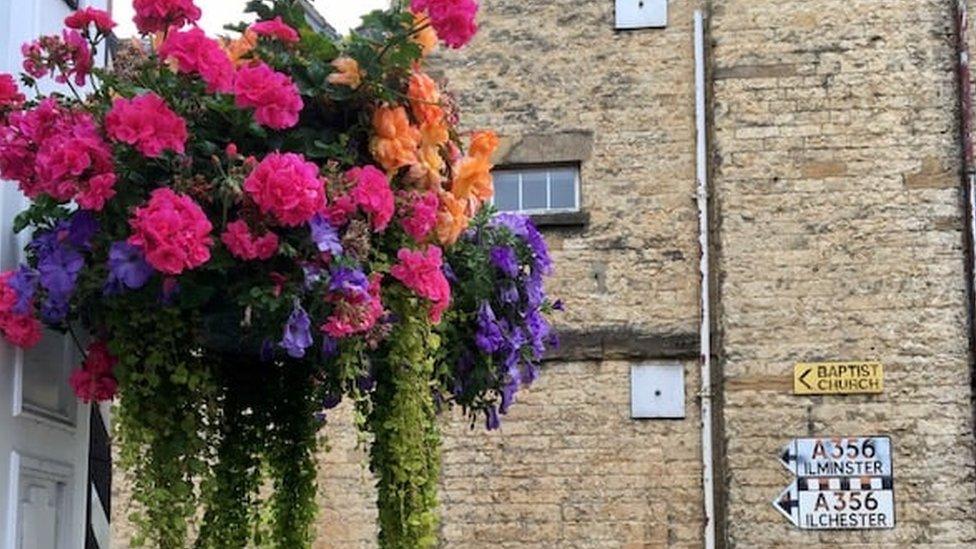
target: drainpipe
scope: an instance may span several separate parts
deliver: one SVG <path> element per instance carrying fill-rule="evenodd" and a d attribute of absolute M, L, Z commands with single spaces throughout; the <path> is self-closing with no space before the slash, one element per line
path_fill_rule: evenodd
<path fill-rule="evenodd" d="M 970 333 L 970 361 L 976 360 L 976 168 L 974 164 L 973 127 L 973 104 L 970 66 L 968 9 L 966 0 L 957 0 L 955 8 L 958 63 L 957 71 L 960 114 L 960 126 L 962 149 L 962 164 L 964 180 L 963 191 L 965 206 L 966 229 L 964 239 L 966 281 L 968 293 L 967 299 Z M 976 387 L 976 365 L 973 365 L 971 385 Z"/>
<path fill-rule="evenodd" d="M 701 410 L 702 481 L 704 509 L 704 549 L 714 549 L 716 540 L 714 489 L 714 465 L 712 402 L 711 302 L 710 287 L 711 282 L 709 248 L 709 215 L 706 104 L 704 14 L 699 10 L 694 13 L 696 112 L 697 200 L 699 219 L 700 268 L 701 279 L 700 370 L 701 388 L 699 393 Z"/>

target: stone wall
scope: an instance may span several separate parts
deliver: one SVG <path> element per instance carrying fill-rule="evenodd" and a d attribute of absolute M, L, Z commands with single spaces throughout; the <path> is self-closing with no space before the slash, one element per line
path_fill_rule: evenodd
<path fill-rule="evenodd" d="M 522 394 L 498 433 L 485 433 L 481 424 L 472 429 L 459 417 L 445 419 L 445 459 L 442 486 L 443 547 L 564 548 L 628 548 L 701 547 L 702 507 L 697 361 L 686 362 L 687 419 L 675 421 L 635 421 L 630 418 L 630 365 L 646 358 L 697 356 L 698 294 L 697 212 L 694 200 L 695 187 L 692 11 L 697 2 L 673 1 L 668 29 L 631 32 L 615 32 L 613 3 L 566 0 L 483 0 L 479 34 L 467 50 L 439 53 L 435 65 L 460 100 L 464 128 L 494 128 L 502 137 L 501 164 L 581 161 L 582 208 L 590 216 L 587 226 L 546 229 L 558 270 L 550 290 L 566 302 L 567 312 L 559 322 L 571 345 L 560 360 L 548 362 L 536 386 Z M 373 547 L 372 491 L 363 485 L 363 454 L 354 450 L 354 439 L 344 436 L 326 456 L 322 476 L 326 511 L 319 547 Z"/>
<path fill-rule="evenodd" d="M 954 64 L 953 1 L 814 0 L 790 3 L 767 0 L 715 0 L 711 27 L 714 49 L 715 190 L 720 208 L 721 285 L 728 538 L 732 547 L 768 547 L 798 544 L 869 547 L 972 547 L 976 542 L 973 430 L 966 307 Z M 814 534 L 797 531 L 768 504 L 792 479 L 775 459 L 777 450 L 793 436 L 891 434 L 894 446 L 897 529 L 885 531 Z M 866 397 L 791 397 L 792 367 L 796 361 L 878 359 L 887 367 L 885 394 Z"/>

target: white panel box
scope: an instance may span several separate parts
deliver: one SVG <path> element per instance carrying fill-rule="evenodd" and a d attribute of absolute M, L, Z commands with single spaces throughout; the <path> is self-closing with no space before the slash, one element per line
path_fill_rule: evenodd
<path fill-rule="evenodd" d="M 655 362 L 631 366 L 631 406 L 633 419 L 685 419 L 685 391 L 684 366 L 677 362 Z"/>
<path fill-rule="evenodd" d="M 668 6 L 668 0 L 615 0 L 616 5 L 615 12 L 616 29 L 663 28 L 667 26 Z"/>

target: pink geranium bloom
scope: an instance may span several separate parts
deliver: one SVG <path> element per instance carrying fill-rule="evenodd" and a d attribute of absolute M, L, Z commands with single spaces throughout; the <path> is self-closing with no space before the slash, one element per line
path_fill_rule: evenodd
<path fill-rule="evenodd" d="M 381 299 L 381 287 L 380 283 L 382 276 L 376 273 L 371 278 L 367 293 L 357 292 L 349 294 L 343 294 L 342 297 L 329 299 L 334 303 L 334 310 L 320 330 L 333 338 L 337 339 L 346 337 L 371 330 L 383 315 L 384 310 Z"/>
<path fill-rule="evenodd" d="M 112 108 L 106 117 L 106 129 L 109 136 L 114 139 L 131 145 L 145 156 L 152 158 L 159 157 L 166 149 L 180 154 L 184 152 L 188 134 L 185 120 L 171 110 L 163 99 L 152 92 L 131 99 L 119 98 L 114 101 Z"/>
<path fill-rule="evenodd" d="M 110 32 L 116 25 L 107 11 L 92 7 L 87 7 L 71 14 L 63 21 L 66 27 L 78 30 L 85 30 L 90 24 L 94 23 L 98 31 L 105 33 Z"/>
<path fill-rule="evenodd" d="M 24 71 L 35 78 L 42 78 L 49 75 L 53 75 L 57 83 L 67 83 L 72 77 L 76 85 L 84 86 L 88 76 L 93 68 L 93 62 L 92 53 L 87 40 L 78 31 L 65 29 L 60 36 L 54 35 L 42 37 L 31 43 L 23 44 L 21 50 L 24 58 L 23 65 Z"/>
<path fill-rule="evenodd" d="M 233 63 L 217 41 L 206 36 L 205 32 L 198 28 L 193 28 L 187 31 L 178 31 L 170 32 L 159 49 L 160 58 L 176 60 L 177 70 L 182 73 L 199 75 L 207 84 L 209 92 L 217 92 L 228 93 L 233 90 L 235 69 Z"/>
<path fill-rule="evenodd" d="M 254 65 L 243 67 L 238 71 L 235 84 L 236 106 L 243 108 L 256 108 L 255 118 L 259 124 L 275 129 L 287 129 L 297 124 L 304 105 L 296 85 L 287 75 L 276 72 L 262 62 Z"/>
<path fill-rule="evenodd" d="M 281 225 L 296 226 L 306 223 L 325 208 L 326 202 L 324 182 L 320 177 L 318 166 L 305 160 L 303 155 L 291 153 L 273 153 L 265 157 L 244 182 L 244 189 L 259 207 L 262 213 L 273 215 Z"/>
<path fill-rule="evenodd" d="M 430 246 L 424 251 L 415 251 L 403 248 L 398 253 L 398 262 L 390 271 L 391 275 L 418 295 L 431 301 L 430 317 L 432 322 L 439 323 L 443 313 L 448 307 L 451 295 L 450 286 L 443 271 L 443 261 L 442 250 L 436 246 Z"/>
<path fill-rule="evenodd" d="M 52 99 L 47 99 L 29 111 L 12 113 L 8 118 L 7 125 L 0 128 L 0 177 L 15 180 L 24 194 L 31 198 L 47 195 L 62 203 L 74 199 L 85 209 L 99 210 L 114 195 L 115 173 L 111 148 L 100 135 L 90 114 L 65 109 Z"/>
<path fill-rule="evenodd" d="M 478 3 L 474 0 L 411 0 L 411 10 L 415 12 L 426 12 L 437 35 L 448 47 L 459 48 L 469 43 L 477 31 L 477 25 L 475 21 L 478 9 Z"/>
<path fill-rule="evenodd" d="M 106 376 L 98 376 L 90 372 L 83 369 L 78 369 L 73 372 L 69 379 L 69 384 L 72 388 L 77 398 L 86 403 L 112 400 L 116 394 L 118 389 L 118 384 L 114 377 Z"/>
<path fill-rule="evenodd" d="M 0 73 L 0 109 L 11 108 L 19 108 L 25 100 L 25 96 L 21 93 L 17 84 L 13 76 L 5 73 Z"/>
<path fill-rule="evenodd" d="M 380 170 L 373 166 L 351 168 L 346 174 L 346 178 L 356 183 L 350 195 L 358 206 L 369 216 L 373 230 L 379 232 L 385 230 L 393 216 L 395 205 L 395 201 L 388 177 Z"/>
<path fill-rule="evenodd" d="M 437 224 L 440 201 L 436 192 L 429 192 L 422 194 L 415 192 L 402 194 L 405 205 L 406 214 L 400 221 L 401 225 L 406 233 L 417 243 L 423 242 Z"/>
<path fill-rule="evenodd" d="M 194 5 L 193 0 L 133 0 L 133 7 L 135 11 L 134 21 L 140 33 L 146 34 L 168 30 L 172 26 L 179 28 L 199 20 L 202 14 L 200 9 Z"/>
<path fill-rule="evenodd" d="M 281 17 L 279 16 L 271 20 L 260 21 L 252 25 L 250 29 L 260 36 L 272 37 L 286 43 L 297 43 L 300 39 L 299 35 L 296 30 L 284 23 Z"/>
<path fill-rule="evenodd" d="M 137 209 L 130 223 L 133 233 L 128 240 L 130 244 L 140 248 L 145 254 L 147 262 L 157 270 L 166 274 L 177 275 L 188 269 L 195 268 L 210 260 L 210 248 L 213 243 L 211 236 L 212 225 L 201 207 L 189 197 L 175 192 L 166 186 L 153 191 L 147 204 Z"/>
<path fill-rule="evenodd" d="M 228 224 L 226 230 L 221 236 L 221 241 L 225 244 L 232 255 L 244 260 L 265 260 L 271 258 L 277 252 L 279 244 L 278 236 L 270 231 L 259 237 L 254 235 L 250 230 L 246 222 L 241 219 Z"/>
<path fill-rule="evenodd" d="M 42 336 L 41 324 L 37 319 L 30 315 L 21 315 L 10 313 L 0 313 L 0 330 L 8 341 L 12 344 L 23 349 L 28 349 L 34 347 L 40 340 Z"/>

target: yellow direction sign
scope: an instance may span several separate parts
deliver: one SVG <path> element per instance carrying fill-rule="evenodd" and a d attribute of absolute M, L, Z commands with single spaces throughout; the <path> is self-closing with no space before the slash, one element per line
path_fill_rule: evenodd
<path fill-rule="evenodd" d="M 826 362 L 822 363 L 799 363 L 794 366 L 794 394 L 799 395 L 863 394 L 879 394 L 883 392 L 883 365 L 878 362 Z"/>

